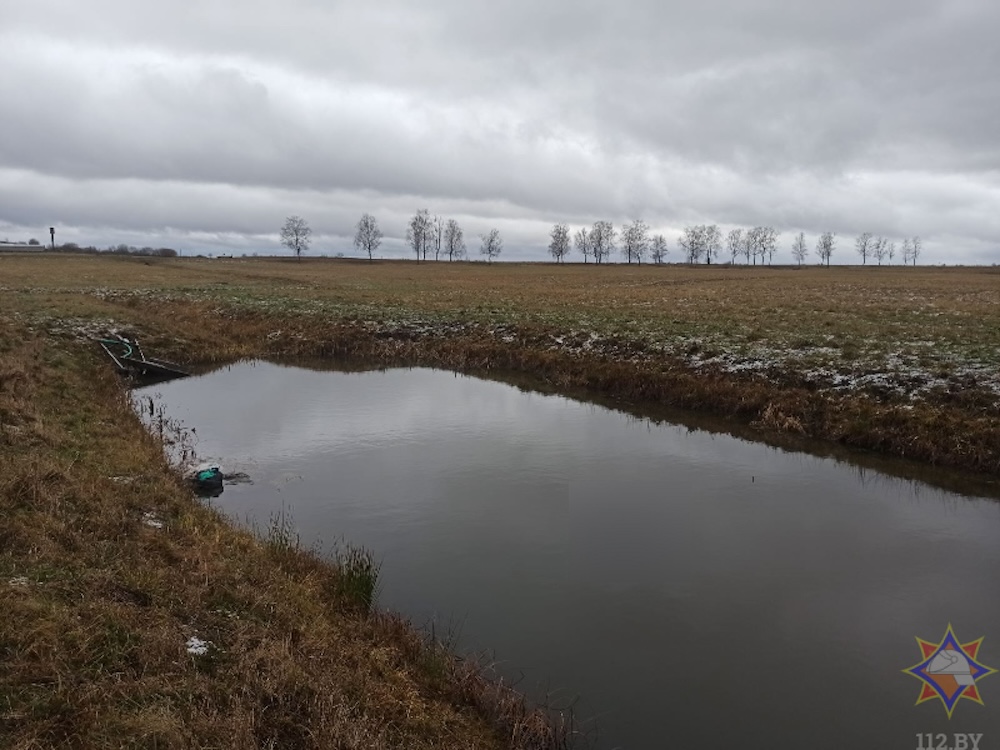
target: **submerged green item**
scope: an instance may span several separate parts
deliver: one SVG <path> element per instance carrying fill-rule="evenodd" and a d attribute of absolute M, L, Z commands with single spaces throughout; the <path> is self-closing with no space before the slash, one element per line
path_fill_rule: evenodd
<path fill-rule="evenodd" d="M 202 497 L 217 497 L 223 492 L 224 480 L 225 476 L 219 466 L 208 466 L 205 468 L 198 469 L 191 474 L 191 480 L 196 494 Z"/>

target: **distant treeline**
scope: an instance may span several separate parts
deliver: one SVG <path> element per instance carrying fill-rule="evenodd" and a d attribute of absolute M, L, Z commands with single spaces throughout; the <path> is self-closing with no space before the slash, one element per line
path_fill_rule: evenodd
<path fill-rule="evenodd" d="M 45 251 L 52 252 L 94 254 L 108 254 L 153 257 L 178 257 L 178 252 L 171 248 L 154 248 L 149 246 L 139 247 L 123 244 L 101 248 L 93 246 L 81 246 L 76 243 L 69 242 L 51 247 L 46 246 Z M 30 240 L 28 244 L 33 245 L 39 245 L 38 240 Z"/>

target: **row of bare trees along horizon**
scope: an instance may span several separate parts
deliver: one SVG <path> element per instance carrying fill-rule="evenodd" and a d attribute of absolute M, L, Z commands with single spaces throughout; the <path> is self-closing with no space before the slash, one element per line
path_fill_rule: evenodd
<path fill-rule="evenodd" d="M 617 250 L 628 263 L 641 264 L 645 259 L 657 265 L 665 263 L 670 252 L 668 241 L 662 233 L 652 234 L 650 227 L 640 218 L 618 229 L 609 221 L 600 220 L 572 232 L 567 223 L 556 223 L 551 230 L 547 250 L 556 263 L 563 263 L 574 249 L 583 257 L 584 263 L 604 264 L 610 261 Z M 725 262 L 733 264 L 770 265 L 778 248 L 778 232 L 772 225 L 732 229 L 724 235 L 718 224 L 686 226 L 676 244 L 684 262 L 692 264 Z M 431 216 L 429 210 L 420 208 L 408 222 L 405 241 L 418 261 L 426 261 L 430 253 L 437 262 L 443 258 L 452 261 L 469 257 L 464 232 L 457 220 Z M 915 265 L 922 251 L 922 242 L 918 236 L 904 238 L 900 243 L 893 239 L 864 232 L 855 239 L 854 248 L 864 265 L 871 259 L 880 265 L 901 257 L 903 264 Z M 372 260 L 384 237 L 375 217 L 366 211 L 357 223 L 353 245 Z M 311 231 L 302 217 L 292 216 L 287 219 L 281 230 L 281 243 L 299 257 L 309 247 Z M 480 236 L 480 253 L 491 262 L 501 255 L 503 244 L 499 229 L 493 228 Z M 824 232 L 817 239 L 812 249 L 821 264 L 829 265 L 837 246 L 836 233 Z M 810 246 L 803 231 L 794 237 L 790 250 L 796 263 L 801 266 L 810 255 Z"/>

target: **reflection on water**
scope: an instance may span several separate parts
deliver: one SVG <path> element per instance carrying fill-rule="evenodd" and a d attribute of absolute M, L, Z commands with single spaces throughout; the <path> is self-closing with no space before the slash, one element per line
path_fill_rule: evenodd
<path fill-rule="evenodd" d="M 493 650 L 505 671 L 531 692 L 577 697 L 580 717 L 596 717 L 600 747 L 911 748 L 918 733 L 973 732 L 1000 743 L 1000 675 L 980 682 L 985 707 L 963 700 L 949 723 L 940 701 L 914 706 L 921 684 L 903 672 L 921 657 L 914 637 L 939 642 L 949 622 L 964 642 L 986 637 L 978 658 L 1000 668 L 1000 506 L 824 459 L 674 425 L 654 425 L 604 408 L 440 371 L 418 369 L 363 373 L 322 372 L 257 363 L 152 388 L 170 415 L 197 429 L 199 455 L 252 475 L 255 484 L 230 487 L 214 502 L 231 515 L 264 525 L 276 510 L 290 511 L 305 543 L 346 538 L 371 548 L 383 562 L 382 605 L 404 612 L 417 622 L 459 623 L 461 647 Z"/>

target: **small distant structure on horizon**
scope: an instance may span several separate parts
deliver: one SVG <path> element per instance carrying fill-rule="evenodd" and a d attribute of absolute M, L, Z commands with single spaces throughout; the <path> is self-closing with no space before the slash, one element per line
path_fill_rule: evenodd
<path fill-rule="evenodd" d="M 45 247 L 38 243 L 11 242 L 11 241 L 4 240 L 0 242 L 0 252 L 41 252 L 45 250 Z"/>

